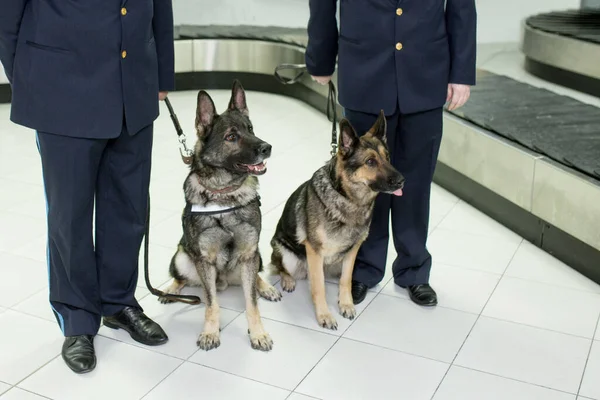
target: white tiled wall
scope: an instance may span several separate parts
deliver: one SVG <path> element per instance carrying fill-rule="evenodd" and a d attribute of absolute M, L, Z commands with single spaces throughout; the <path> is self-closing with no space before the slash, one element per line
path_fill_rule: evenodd
<path fill-rule="evenodd" d="M 249 24 L 263 26 L 268 25 L 298 27 L 305 27 L 309 16 L 307 0 L 174 0 L 175 24 Z M 521 21 L 526 17 L 540 12 L 573 8 L 579 8 L 580 0 L 476 0 L 478 11 L 478 43 L 505 42 L 516 42 L 520 40 Z M 407 1 L 420 1 L 418 0 L 403 0 Z"/>

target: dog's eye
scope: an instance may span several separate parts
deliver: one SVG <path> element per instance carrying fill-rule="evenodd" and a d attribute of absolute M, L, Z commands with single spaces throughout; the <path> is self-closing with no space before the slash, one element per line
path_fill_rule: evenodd
<path fill-rule="evenodd" d="M 237 139 L 237 135 L 233 133 L 229 133 L 225 138 L 226 141 L 232 142 L 236 140 Z"/>
<path fill-rule="evenodd" d="M 377 163 L 375 159 L 373 158 L 369 158 L 368 160 L 367 158 L 366 165 L 371 167 L 376 166 Z"/>
<path fill-rule="evenodd" d="M 253 133 L 253 126 L 251 125 L 248 126 L 248 131 L 249 133 Z"/>

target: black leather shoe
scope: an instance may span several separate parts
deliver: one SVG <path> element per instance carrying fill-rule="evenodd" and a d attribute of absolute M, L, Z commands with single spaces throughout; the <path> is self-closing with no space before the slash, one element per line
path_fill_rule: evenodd
<path fill-rule="evenodd" d="M 368 291 L 368 287 L 364 284 L 353 280 L 352 283 L 352 287 L 351 291 L 353 299 L 354 304 L 356 305 L 361 303 L 366 297 Z"/>
<path fill-rule="evenodd" d="M 62 358 L 70 369 L 76 373 L 81 374 L 92 371 L 96 366 L 96 358 L 93 343 L 94 337 L 89 335 L 76 336 L 66 337 L 62 349 Z"/>
<path fill-rule="evenodd" d="M 160 326 L 145 315 L 140 309 L 132 307 L 126 307 L 120 312 L 113 316 L 103 318 L 104 325 L 113 329 L 122 329 L 128 332 L 134 340 L 144 345 L 153 346 L 164 344 L 168 341 L 168 337 L 164 331 Z"/>
<path fill-rule="evenodd" d="M 437 306 L 437 294 L 429 284 L 422 284 L 416 285 L 408 286 L 408 290 L 410 298 L 413 302 L 419 305 L 424 306 Z"/>

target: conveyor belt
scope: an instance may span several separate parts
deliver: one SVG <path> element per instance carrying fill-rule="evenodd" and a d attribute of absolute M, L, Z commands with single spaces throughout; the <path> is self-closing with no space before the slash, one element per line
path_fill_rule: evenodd
<path fill-rule="evenodd" d="M 559 11 L 535 15 L 526 19 L 526 24 L 531 27 L 546 32 L 571 37 L 577 39 L 600 44 L 600 11 L 584 10 L 570 10 L 566 11 Z"/>
<path fill-rule="evenodd" d="M 525 67 L 527 71 L 545 80 L 565 86 L 581 92 L 600 97 L 600 10 L 570 10 L 545 13 L 532 16 L 525 20 L 523 32 L 522 49 L 526 57 Z"/>
<path fill-rule="evenodd" d="M 516 81 L 507 77 L 487 73 L 478 75 L 477 85 L 472 88 L 472 94 L 468 103 L 453 114 L 561 163 L 596 179 L 600 179 L 600 109 L 568 97 Z"/>

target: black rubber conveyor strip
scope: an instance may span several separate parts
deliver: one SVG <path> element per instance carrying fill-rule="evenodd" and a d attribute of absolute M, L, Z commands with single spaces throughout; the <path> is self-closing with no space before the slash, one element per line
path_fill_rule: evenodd
<path fill-rule="evenodd" d="M 526 24 L 533 28 L 549 33 L 566 36 L 581 40 L 600 44 L 600 11 L 592 10 L 567 10 L 569 11 L 550 12 L 532 16 L 526 19 Z"/>
<path fill-rule="evenodd" d="M 600 179 L 600 108 L 580 102 L 572 98 L 516 81 L 508 77 L 486 73 L 478 76 L 477 86 L 472 87 L 471 97 L 466 105 L 452 113 L 479 126 L 596 179 Z"/>

